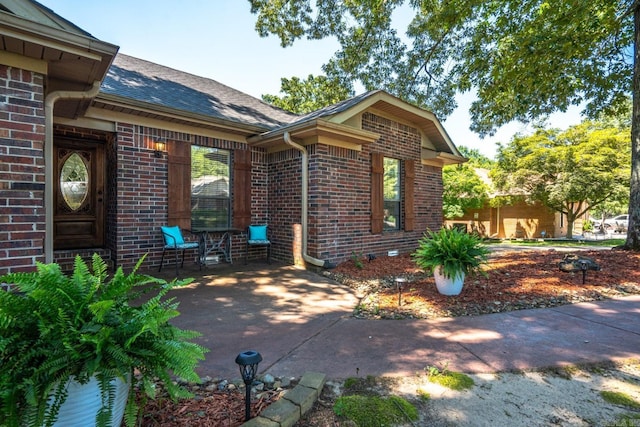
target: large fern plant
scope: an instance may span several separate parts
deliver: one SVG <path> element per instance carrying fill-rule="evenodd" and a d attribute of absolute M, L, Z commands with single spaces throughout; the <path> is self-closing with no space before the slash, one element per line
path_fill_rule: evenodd
<path fill-rule="evenodd" d="M 113 378 L 134 378 L 125 413 L 126 425 L 135 425 L 140 407 L 135 398 L 135 389 L 144 390 L 147 397 L 154 398 L 155 383 L 159 378 L 173 398 L 190 396 L 188 391 L 171 380 L 176 376 L 192 381 L 200 380 L 194 369 L 207 350 L 191 340 L 200 334 L 170 325 L 169 320 L 179 315 L 175 298 L 164 298 L 170 290 L 188 284 L 189 280 L 169 282 L 137 273 L 144 257 L 137 264 L 132 273 L 126 275 L 120 267 L 109 279 L 106 263 L 94 254 L 90 269 L 80 257 L 75 258 L 73 274 L 65 275 L 56 264 L 38 264 L 35 272 L 9 274 L 0 278 L 0 283 L 15 285 L 8 291 L 0 291 L 0 426 L 51 426 L 56 420 L 58 410 L 66 398 L 65 383 L 71 377 L 84 384 L 94 375 L 99 379 L 103 405 L 96 420 L 96 425 L 108 425 L 111 417 L 110 406 L 113 402 L 113 391 L 109 384 Z"/>
<path fill-rule="evenodd" d="M 467 275 L 473 271 L 477 271 L 487 261 L 488 250 L 476 236 L 462 232 L 455 228 L 450 229 L 442 227 L 438 232 L 427 231 L 420 240 L 417 249 L 412 255 L 414 262 L 421 268 L 430 272 L 440 266 L 444 275 L 448 278 L 455 278 L 460 271 Z"/>

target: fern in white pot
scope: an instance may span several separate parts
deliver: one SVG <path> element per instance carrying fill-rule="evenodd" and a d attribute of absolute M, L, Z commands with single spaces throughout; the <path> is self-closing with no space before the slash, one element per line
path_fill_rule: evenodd
<path fill-rule="evenodd" d="M 172 381 L 174 375 L 190 381 L 200 381 L 194 369 L 207 350 L 192 341 L 200 333 L 179 329 L 168 322 L 179 314 L 174 298 L 165 298 L 169 290 L 188 284 L 190 280 L 166 282 L 137 272 L 144 259 L 140 259 L 132 273 L 126 275 L 120 268 L 109 278 L 105 262 L 95 254 L 90 268 L 77 256 L 72 275 L 65 275 L 56 264 L 38 264 L 35 272 L 10 274 L 0 278 L 0 283 L 12 284 L 11 291 L 0 291 L 0 410 L 0 425 L 14 427 L 54 425 L 68 394 L 68 379 L 84 384 L 97 380 L 100 390 L 101 405 L 93 420 L 79 420 L 72 425 L 119 426 L 119 420 L 113 420 L 114 380 L 133 380 L 133 387 L 129 388 L 125 418 L 127 425 L 135 425 L 140 405 L 135 400 L 135 388 L 143 390 L 148 398 L 154 398 L 155 382 L 161 380 L 172 397 L 188 397 L 188 391 Z"/>
<path fill-rule="evenodd" d="M 460 231 L 454 228 L 450 229 L 442 227 L 438 232 L 427 231 L 420 240 L 417 250 L 411 256 L 418 266 L 426 271 L 433 273 L 439 292 L 446 295 L 457 295 L 461 292 L 465 277 L 472 272 L 482 271 L 481 266 L 486 263 L 489 250 L 478 237 Z"/>

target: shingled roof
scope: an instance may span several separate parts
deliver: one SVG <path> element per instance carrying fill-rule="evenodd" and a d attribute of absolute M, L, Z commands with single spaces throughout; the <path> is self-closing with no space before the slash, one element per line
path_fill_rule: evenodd
<path fill-rule="evenodd" d="M 157 105 L 188 113 L 262 128 L 266 131 L 285 125 L 299 118 L 299 116 L 272 106 L 254 97 L 210 79 L 198 76 L 123 54 L 118 54 L 101 86 L 101 93 L 125 98 L 152 105 Z"/>

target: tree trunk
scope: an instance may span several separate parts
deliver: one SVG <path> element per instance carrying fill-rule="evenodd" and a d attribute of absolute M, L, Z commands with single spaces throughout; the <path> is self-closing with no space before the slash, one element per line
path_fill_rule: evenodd
<path fill-rule="evenodd" d="M 569 239 L 573 239 L 573 233 L 575 218 L 573 218 L 569 215 L 567 215 L 567 229 L 566 238 Z"/>
<path fill-rule="evenodd" d="M 633 105 L 631 135 L 631 174 L 630 187 L 629 212 L 629 222 L 625 246 L 627 249 L 640 250 L 640 155 L 639 151 L 640 147 L 640 7 L 636 4 L 634 10 L 634 54 L 633 77 Z"/>

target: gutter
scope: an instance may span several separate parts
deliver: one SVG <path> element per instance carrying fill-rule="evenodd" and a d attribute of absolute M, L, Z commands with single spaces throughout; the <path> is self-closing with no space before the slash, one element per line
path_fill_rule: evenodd
<path fill-rule="evenodd" d="M 54 105 L 58 100 L 67 99 L 76 99 L 80 100 L 84 99 L 93 98 L 99 93 L 101 82 L 96 80 L 93 84 L 92 88 L 86 91 L 54 91 L 47 95 L 45 99 L 45 142 L 44 149 L 45 171 L 45 195 L 44 199 L 45 217 L 45 239 L 44 243 L 45 263 L 53 263 L 53 213 L 54 199 L 53 184 L 55 177 L 53 166 L 53 125 Z"/>
<path fill-rule="evenodd" d="M 302 153 L 302 204 L 301 208 L 302 234 L 302 257 L 307 262 L 318 267 L 331 268 L 335 267 L 335 265 L 329 261 L 322 260 L 312 257 L 307 253 L 308 239 L 308 235 L 307 231 L 308 227 L 308 154 L 306 148 L 303 146 L 294 142 L 291 138 L 289 132 L 284 132 L 284 142 Z"/>

